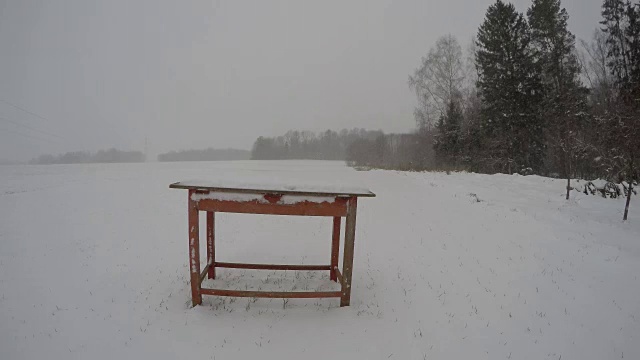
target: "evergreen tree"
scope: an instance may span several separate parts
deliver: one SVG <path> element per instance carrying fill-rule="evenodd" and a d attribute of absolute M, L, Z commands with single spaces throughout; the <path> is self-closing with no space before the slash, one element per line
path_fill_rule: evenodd
<path fill-rule="evenodd" d="M 458 163 L 461 147 L 460 141 L 461 135 L 461 126 L 464 116 L 458 100 L 450 100 L 445 113 L 441 116 L 437 125 L 438 134 L 434 146 L 438 160 L 445 163 L 454 165 Z"/>
<path fill-rule="evenodd" d="M 602 129 L 601 148 L 605 158 L 605 165 L 610 177 L 617 180 L 626 180 L 629 185 L 627 200 L 623 220 L 627 219 L 633 184 L 640 176 L 640 157 L 638 153 L 640 149 L 640 23 L 640 5 L 620 0 L 605 0 L 602 7 L 603 29 L 606 35 L 608 67 L 616 81 L 617 96 L 606 113 L 601 117 L 600 122 Z"/>
<path fill-rule="evenodd" d="M 633 106 L 637 108 L 640 107 L 640 2 L 632 4 L 628 1 L 626 8 L 626 15 L 628 22 L 627 28 L 625 30 L 625 36 L 628 42 L 629 78 L 626 84 L 624 84 L 624 90 L 628 93 L 629 101 L 633 103 Z"/>
<path fill-rule="evenodd" d="M 543 163 L 544 152 L 542 119 L 539 113 L 542 95 L 539 73 L 530 42 L 530 34 L 529 27 L 523 15 L 517 12 L 512 4 L 505 4 L 502 0 L 497 0 L 487 11 L 485 19 L 478 32 L 476 60 L 479 74 L 478 86 L 482 102 L 482 119 L 486 164 L 495 171 L 521 172 L 525 173 L 539 171 Z"/>
<path fill-rule="evenodd" d="M 533 4 L 527 13 L 531 30 L 531 41 L 537 63 L 541 72 L 540 76 L 544 91 L 542 113 L 546 123 L 545 136 L 548 153 L 547 171 L 552 170 L 563 173 L 567 180 L 566 200 L 568 200 L 571 187 L 570 180 L 574 173 L 576 154 L 581 153 L 579 144 L 576 140 L 585 116 L 586 98 L 579 78 L 580 74 L 580 69 L 575 50 L 575 37 L 568 29 L 568 22 L 569 16 L 566 10 L 562 8 L 560 0 L 533 0 Z"/>
<path fill-rule="evenodd" d="M 606 43 L 608 47 L 607 64 L 617 83 L 621 100 L 630 105 L 638 106 L 640 91 L 640 3 L 633 3 L 621 0 L 604 0 L 602 10 L 603 19 L 601 23 L 603 27 L 602 31 L 606 33 Z"/>
<path fill-rule="evenodd" d="M 625 1 L 621 0 L 604 0 L 602 7 L 602 13 L 603 19 L 601 23 L 604 26 L 603 31 L 608 34 L 606 42 L 608 47 L 608 66 L 620 84 L 628 83 L 629 77 L 628 41 L 625 37 L 625 20 L 626 14 L 625 10 L 626 6 Z"/>

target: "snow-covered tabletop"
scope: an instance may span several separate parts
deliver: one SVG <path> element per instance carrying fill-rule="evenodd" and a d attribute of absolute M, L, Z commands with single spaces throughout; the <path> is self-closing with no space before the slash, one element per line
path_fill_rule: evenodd
<path fill-rule="evenodd" d="M 375 194 L 366 188 L 350 184 L 344 184 L 334 183 L 330 184 L 290 182 L 281 181 L 277 179 L 237 179 L 239 178 L 227 179 L 222 178 L 211 180 L 188 180 L 172 183 L 169 188 L 184 189 L 205 190 L 218 192 L 237 193 L 266 194 L 298 195 L 311 196 L 344 196 L 367 197 L 375 197 Z"/>

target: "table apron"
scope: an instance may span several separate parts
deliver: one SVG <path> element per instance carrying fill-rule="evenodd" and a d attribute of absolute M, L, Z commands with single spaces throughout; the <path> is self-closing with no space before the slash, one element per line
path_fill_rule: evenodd
<path fill-rule="evenodd" d="M 196 208 L 201 211 L 254 214 L 283 215 L 312 216 L 336 216 L 343 217 L 347 215 L 347 200 L 343 201 L 339 197 L 334 203 L 325 202 L 319 203 L 306 201 L 293 204 L 265 203 L 254 201 L 247 201 L 243 202 L 207 199 L 203 199 L 196 201 Z"/>

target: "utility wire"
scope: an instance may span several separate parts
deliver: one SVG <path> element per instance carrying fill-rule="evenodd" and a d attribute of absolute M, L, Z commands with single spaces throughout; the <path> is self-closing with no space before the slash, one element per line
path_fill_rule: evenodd
<path fill-rule="evenodd" d="M 62 140 L 66 140 L 64 138 L 55 134 L 29 126 L 29 125 L 24 124 L 14 121 L 0 115 L 0 119 L 4 120 L 11 123 L 25 128 L 34 131 L 50 136 L 55 137 Z"/>
<path fill-rule="evenodd" d="M 42 116 L 23 108 L 10 102 L 3 99 L 0 99 L 0 102 L 4 102 L 4 103 L 9 105 L 15 108 L 27 113 L 40 119 L 49 122 L 51 121 L 47 119 Z"/>
<path fill-rule="evenodd" d="M 3 129 L 1 131 L 0 129 L 0 134 L 5 133 L 5 132 L 10 133 L 21 136 L 27 138 L 38 140 L 43 140 L 48 141 L 53 143 L 57 143 L 52 139 L 48 138 L 36 137 L 28 134 L 13 130 Z"/>

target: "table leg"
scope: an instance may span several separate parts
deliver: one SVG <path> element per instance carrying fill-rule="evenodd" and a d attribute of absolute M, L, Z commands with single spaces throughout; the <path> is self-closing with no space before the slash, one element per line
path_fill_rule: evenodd
<path fill-rule="evenodd" d="M 340 236 L 341 221 L 341 217 L 333 217 L 333 232 L 332 236 L 331 259 L 331 263 L 330 280 L 337 281 L 336 271 L 338 267 L 339 256 Z"/>
<path fill-rule="evenodd" d="M 207 211 L 206 220 L 207 218 L 207 263 L 209 264 L 208 273 L 208 279 L 215 279 L 215 245 L 214 241 L 215 237 L 215 224 L 214 226 L 215 218 L 215 213 L 211 211 Z"/>
<path fill-rule="evenodd" d="M 357 203 L 357 197 L 350 197 L 347 203 L 347 211 L 345 231 L 345 241 L 343 255 L 343 272 L 341 306 L 350 306 L 350 301 L 354 250 L 356 221 Z"/>
<path fill-rule="evenodd" d="M 201 304 L 202 300 L 202 296 L 200 292 L 200 268 L 199 245 L 199 216 L 196 202 L 192 200 L 193 190 L 189 190 L 188 209 L 189 242 L 189 257 L 190 279 L 192 295 L 192 305 L 195 306 Z"/>

